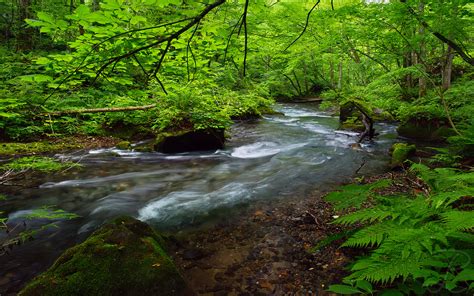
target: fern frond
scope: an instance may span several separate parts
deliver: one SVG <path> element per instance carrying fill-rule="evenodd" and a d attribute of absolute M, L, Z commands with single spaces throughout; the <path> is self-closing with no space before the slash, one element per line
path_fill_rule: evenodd
<path fill-rule="evenodd" d="M 336 210 L 340 210 L 353 207 L 360 208 L 362 204 L 370 197 L 373 195 L 373 190 L 384 187 L 388 186 L 391 182 L 390 180 L 380 180 L 380 181 L 370 184 L 361 185 L 357 184 L 350 184 L 342 187 L 340 191 L 335 191 L 328 194 L 325 198 L 325 200 L 333 204 Z"/>
<path fill-rule="evenodd" d="M 374 222 L 383 220 L 388 217 L 395 218 L 399 216 L 399 213 L 393 212 L 390 208 L 382 207 L 378 207 L 374 208 L 370 208 L 358 211 L 341 217 L 335 220 L 333 223 L 345 225 L 351 225 L 357 223 Z"/>
<path fill-rule="evenodd" d="M 368 226 L 358 231 L 349 238 L 346 242 L 341 245 L 343 247 L 371 247 L 376 246 L 382 243 L 383 239 L 387 236 L 387 234 L 394 230 L 398 229 L 398 225 L 391 223 L 382 223 L 379 224 Z"/>
<path fill-rule="evenodd" d="M 474 229 L 474 212 L 470 211 L 464 211 L 452 210 L 441 214 L 442 219 L 448 228 L 454 230 L 460 230 L 465 231 Z"/>
<path fill-rule="evenodd" d="M 353 273 L 348 277 L 355 279 L 363 279 L 373 283 L 379 283 L 384 284 L 391 283 L 396 279 L 400 277 L 406 280 L 409 276 L 419 272 L 423 265 L 423 259 L 418 259 L 413 257 L 403 258 L 400 256 L 389 257 L 391 256 L 380 256 L 376 253 L 371 256 L 363 259 L 359 259 L 353 266 L 351 270 Z"/>
<path fill-rule="evenodd" d="M 446 207 L 462 198 L 462 197 L 469 196 L 474 196 L 474 187 L 473 187 L 465 189 L 452 191 L 450 192 L 442 192 L 434 194 L 431 196 L 432 204 L 434 208 Z"/>

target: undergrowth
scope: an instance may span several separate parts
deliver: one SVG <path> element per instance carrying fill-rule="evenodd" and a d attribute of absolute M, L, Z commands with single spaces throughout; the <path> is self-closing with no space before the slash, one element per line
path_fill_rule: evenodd
<path fill-rule="evenodd" d="M 340 190 L 329 194 L 326 199 L 334 205 L 336 209 L 355 209 L 355 211 L 341 216 L 333 222 L 340 225 L 361 227 L 343 243 L 342 247 L 362 248 L 368 251 L 367 255 L 356 259 L 350 267 L 351 274 L 343 279 L 343 284 L 330 286 L 330 291 L 342 294 L 366 294 L 379 293 L 388 295 L 433 294 L 446 295 L 456 293 L 472 293 L 474 289 L 474 234 L 474 212 L 472 212 L 474 191 L 474 172 L 464 172 L 449 168 L 430 169 L 424 165 L 414 164 L 409 171 L 421 182 L 425 184 L 427 190 L 417 190 L 411 194 L 381 195 L 375 189 L 391 184 L 386 180 L 373 184 L 359 185 L 355 184 L 347 185 Z"/>

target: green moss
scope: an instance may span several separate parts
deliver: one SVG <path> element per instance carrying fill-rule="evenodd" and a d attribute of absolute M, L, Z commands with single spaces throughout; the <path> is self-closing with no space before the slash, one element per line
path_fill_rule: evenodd
<path fill-rule="evenodd" d="M 75 167 L 79 167 L 80 165 L 76 163 L 72 162 L 62 162 L 50 157 L 45 157 L 31 156 L 29 157 L 23 157 L 12 161 L 0 166 L 0 171 L 7 170 L 20 171 L 29 170 L 29 169 L 38 171 L 47 172 L 57 171 L 68 168 Z"/>
<path fill-rule="evenodd" d="M 116 148 L 123 150 L 127 150 L 131 149 L 131 143 L 128 141 L 122 141 L 116 144 Z"/>
<path fill-rule="evenodd" d="M 28 155 L 42 153 L 49 153 L 83 148 L 82 144 L 66 142 L 57 143 L 53 143 L 46 141 L 39 141 L 41 142 L 21 143 L 0 143 L 0 155 Z"/>
<path fill-rule="evenodd" d="M 408 158 L 410 156 L 416 151 L 416 146 L 414 145 L 409 145 L 405 143 L 395 143 L 392 147 L 392 156 L 391 163 L 392 167 L 402 166 L 403 164 Z"/>
<path fill-rule="evenodd" d="M 48 271 L 34 279 L 19 295 L 181 295 L 186 289 L 186 284 L 174 265 L 161 246 L 163 242 L 161 237 L 157 234 L 146 224 L 129 217 L 122 217 L 96 231 L 84 242 L 66 251 L 54 264 Z"/>

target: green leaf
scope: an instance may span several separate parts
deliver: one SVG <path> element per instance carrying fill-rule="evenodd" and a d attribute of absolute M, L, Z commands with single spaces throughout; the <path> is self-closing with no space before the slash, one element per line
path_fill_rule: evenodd
<path fill-rule="evenodd" d="M 142 16 L 133 16 L 131 20 L 130 21 L 131 24 L 134 25 L 135 25 L 141 22 L 146 22 L 146 18 Z"/>
<path fill-rule="evenodd" d="M 40 65 L 43 65 L 51 63 L 51 60 L 49 58 L 45 57 L 40 57 L 36 59 L 36 63 Z"/>
<path fill-rule="evenodd" d="M 357 281 L 356 282 L 356 287 L 361 289 L 371 294 L 373 291 L 373 287 L 371 283 L 365 280 L 359 280 Z"/>
<path fill-rule="evenodd" d="M 55 20 L 52 16 L 45 12 L 40 11 L 40 12 L 37 13 L 37 17 L 42 21 L 52 24 L 56 23 L 55 22 Z"/>
<path fill-rule="evenodd" d="M 474 280 L 474 269 L 467 268 L 469 269 L 465 269 L 462 271 L 457 275 L 455 277 L 453 281 L 455 282 L 464 281 L 469 282 L 473 282 Z"/>

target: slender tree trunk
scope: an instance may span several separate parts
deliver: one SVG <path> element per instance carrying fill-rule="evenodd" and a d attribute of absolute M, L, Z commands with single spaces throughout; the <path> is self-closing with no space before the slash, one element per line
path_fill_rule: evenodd
<path fill-rule="evenodd" d="M 80 35 L 84 35 L 85 31 L 82 25 L 79 25 L 79 33 Z M 80 4 L 83 5 L 85 4 L 85 0 L 80 0 Z"/>
<path fill-rule="evenodd" d="M 307 72 L 307 66 L 305 62 L 303 62 L 303 66 L 304 82 L 305 90 L 305 94 L 308 94 L 309 92 L 308 80 L 307 75 L 308 75 Z"/>
<path fill-rule="evenodd" d="M 100 1 L 98 0 L 93 0 L 92 3 L 92 11 L 98 11 L 100 8 Z"/>
<path fill-rule="evenodd" d="M 453 50 L 449 45 L 446 54 L 446 58 L 443 66 L 442 73 L 442 86 L 443 90 L 447 90 L 449 89 L 451 85 L 452 71 L 452 67 L 454 55 L 454 51 Z"/>
<path fill-rule="evenodd" d="M 421 25 L 418 31 L 421 38 L 420 48 L 417 59 L 417 63 L 421 66 L 425 63 L 420 63 L 424 58 L 425 57 L 426 49 L 425 43 L 423 39 L 425 34 L 425 28 Z M 426 95 L 427 87 L 427 83 L 426 79 L 424 75 L 421 75 L 418 82 L 419 84 L 419 97 L 423 97 Z M 423 14 L 425 5 L 423 1 L 421 1 L 419 5 L 419 12 Z M 427 72 L 427 69 L 423 66 L 423 70 Z"/>
<path fill-rule="evenodd" d="M 31 50 L 33 47 L 33 28 L 26 25 L 25 20 L 31 17 L 30 8 L 31 4 L 31 0 L 18 0 L 18 8 L 19 10 L 18 15 L 19 31 L 16 37 L 16 47 L 18 51 Z"/>
<path fill-rule="evenodd" d="M 338 83 L 337 87 L 340 91 L 342 88 L 343 71 L 342 65 L 342 61 L 340 61 L 338 65 Z"/>
<path fill-rule="evenodd" d="M 303 97 L 303 94 L 302 89 L 297 76 L 294 70 L 292 72 L 296 82 L 296 84 L 298 87 L 298 92 L 300 97 Z"/>
<path fill-rule="evenodd" d="M 330 60 L 329 65 L 330 78 L 331 86 L 334 90 L 335 87 L 335 77 L 334 68 L 334 64 L 332 60 Z"/>

